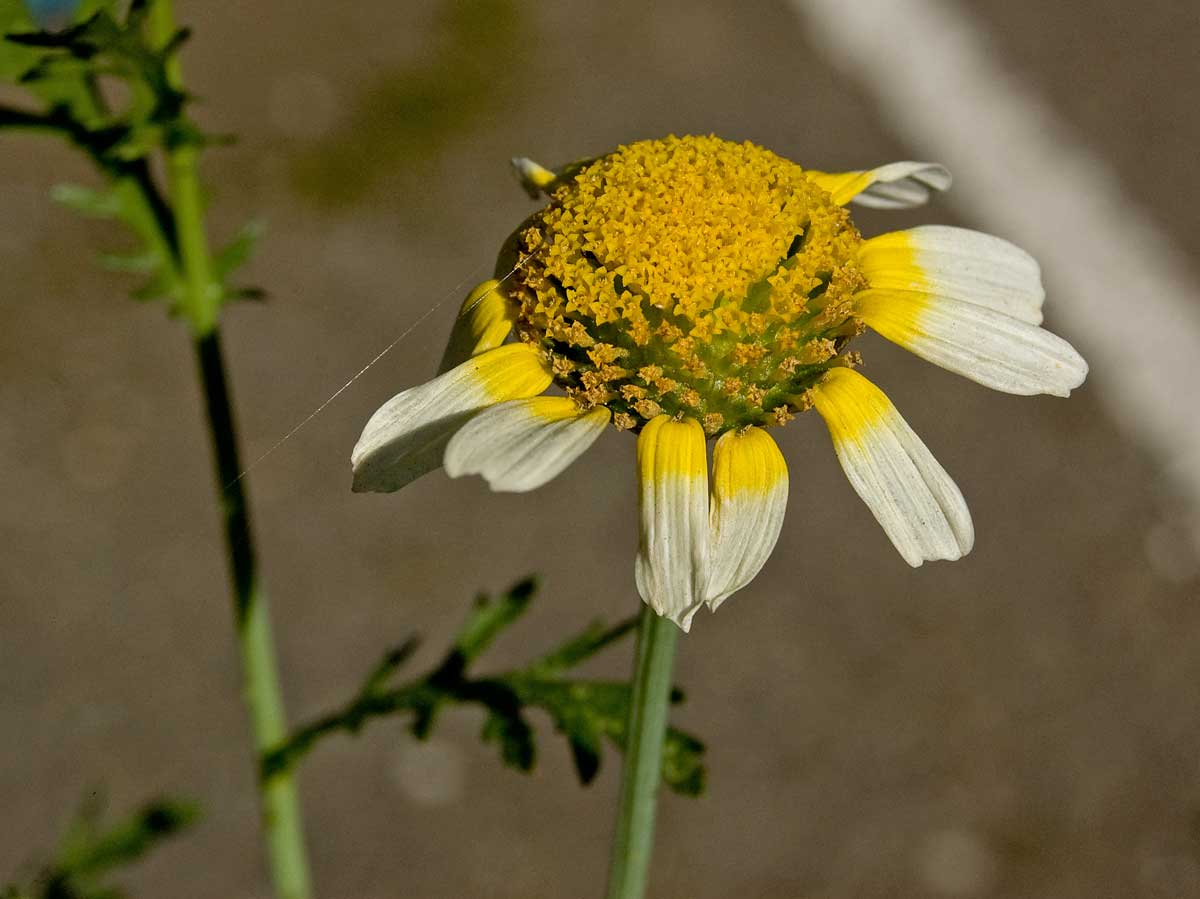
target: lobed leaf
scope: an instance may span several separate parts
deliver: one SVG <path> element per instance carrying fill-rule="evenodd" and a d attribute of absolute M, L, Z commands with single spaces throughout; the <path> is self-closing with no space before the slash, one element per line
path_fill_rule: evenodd
<path fill-rule="evenodd" d="M 387 681 L 417 645 L 413 638 L 391 653 L 368 675 L 356 696 L 345 707 L 302 728 L 262 757 L 262 776 L 268 779 L 292 767 L 327 734 L 339 731 L 355 732 L 372 718 L 399 712 L 412 714 L 411 730 L 418 739 L 427 738 L 442 707 L 452 704 L 481 706 L 486 712 L 481 738 L 498 746 L 503 764 L 528 773 L 536 763 L 536 736 L 526 712 L 534 708 L 547 714 L 558 732 L 564 736 L 581 783 L 590 784 L 602 767 L 604 741 L 623 751 L 631 694 L 627 683 L 575 679 L 565 675 L 572 668 L 633 631 L 636 617 L 609 628 L 596 622 L 524 668 L 489 677 L 471 678 L 469 667 L 503 630 L 515 622 L 527 609 L 537 589 L 535 579 L 522 580 L 499 598 L 479 597 L 460 630 L 453 647 L 427 676 L 403 686 L 388 688 Z M 663 764 L 663 780 L 676 792 L 694 796 L 704 791 L 704 743 L 683 731 L 668 729 Z M 683 701 L 682 691 L 672 690 L 673 703 Z"/>

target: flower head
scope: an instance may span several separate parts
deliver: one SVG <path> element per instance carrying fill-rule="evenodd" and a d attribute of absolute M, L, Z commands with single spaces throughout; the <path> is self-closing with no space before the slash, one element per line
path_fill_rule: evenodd
<path fill-rule="evenodd" d="M 354 452 L 355 490 L 395 490 L 443 462 L 450 475 L 481 474 L 495 490 L 530 490 L 550 480 L 591 445 L 608 424 L 638 433 L 641 535 L 634 574 L 643 599 L 685 629 L 700 606 L 714 608 L 756 576 L 779 538 L 787 497 L 787 466 L 768 430 L 812 408 L 825 420 L 844 471 L 907 562 L 957 558 L 974 543 L 970 516 L 956 486 L 880 390 L 854 370 L 862 362 L 849 343 L 867 327 L 934 363 L 1007 393 L 1064 395 L 1083 381 L 1088 367 L 1069 344 L 1040 327 L 1043 293 L 1037 263 L 1004 240 L 962 229 L 930 225 L 863 240 L 844 206 L 850 201 L 888 209 L 916 205 L 950 184 L 947 172 L 934 164 L 903 162 L 864 172 L 833 174 L 807 170 L 749 143 L 736 144 L 710 136 L 641 141 L 554 173 L 525 159 L 513 161 L 526 187 L 551 199 L 505 242 L 494 279 L 479 286 L 465 301 L 438 378 L 395 396 L 371 418 Z M 713 440 L 711 484 L 706 445 Z M 542 395 L 555 384 L 563 395 Z"/>
<path fill-rule="evenodd" d="M 854 295 L 867 286 L 855 262 L 862 240 L 843 209 L 796 165 L 752 144 L 735 144 L 710 137 L 645 141 L 624 147 L 582 169 L 574 178 L 553 190 L 551 203 L 519 231 L 514 251 L 527 261 L 515 271 L 508 293 L 516 305 L 518 335 L 547 352 L 559 383 L 581 408 L 608 406 L 618 427 L 639 429 L 658 414 L 693 418 L 710 437 L 735 428 L 782 423 L 837 357 L 838 349 L 861 328 L 854 316 Z"/>

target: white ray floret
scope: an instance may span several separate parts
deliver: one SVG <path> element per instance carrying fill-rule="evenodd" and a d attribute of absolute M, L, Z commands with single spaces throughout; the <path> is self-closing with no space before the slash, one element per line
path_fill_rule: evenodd
<path fill-rule="evenodd" d="M 1041 325 L 1045 295 L 1039 264 L 1024 250 L 1001 238 L 971 230 L 948 226 L 928 225 L 881 235 L 864 242 L 858 256 L 861 269 L 873 288 L 935 293 L 986 307 L 1034 325 Z"/>
<path fill-rule="evenodd" d="M 933 191 L 944 191 L 949 189 L 953 179 L 948 170 L 937 163 L 913 161 L 899 161 L 868 170 L 837 173 L 831 173 L 809 170 L 805 173 L 831 194 L 835 202 L 842 206 L 851 201 L 860 206 L 881 209 L 901 209 L 921 206 L 928 202 Z"/>
<path fill-rule="evenodd" d="M 503 402 L 484 410 L 464 425 L 451 439 L 446 449 L 444 462 L 447 474 L 452 477 L 480 474 L 494 491 L 523 492 L 535 489 L 552 480 L 590 447 L 604 430 L 612 415 L 606 407 L 598 407 L 582 413 L 577 404 L 567 397 L 538 396 Z"/>
<path fill-rule="evenodd" d="M 640 528 L 638 553 L 635 562 L 635 578 L 641 598 L 659 614 L 669 618 L 685 631 L 689 630 L 692 617 L 706 599 L 709 537 L 707 466 L 704 431 L 695 420 L 675 421 L 665 414 L 648 421 L 639 436 L 637 447 Z"/>
<path fill-rule="evenodd" d="M 996 390 L 1017 395 L 1048 394 L 1065 397 L 1085 380 L 1089 367 L 1076 350 L 1063 339 L 1044 329 L 978 305 L 942 295 L 870 290 L 859 296 L 859 312 L 864 322 L 877 332 L 926 360 Z"/>
<path fill-rule="evenodd" d="M 773 438 L 764 429 L 753 427 L 743 431 L 731 430 L 722 435 L 714 445 L 710 508 L 709 576 L 706 602 L 714 612 L 726 598 L 749 583 L 759 572 L 773 551 L 782 528 L 788 495 L 788 474 L 786 462 Z"/>
<path fill-rule="evenodd" d="M 496 348 L 473 358 L 426 383 L 398 394 L 377 410 L 366 425 L 352 453 L 353 489 L 357 492 L 389 492 L 398 490 L 417 478 L 440 466 L 447 443 L 457 430 L 482 409 L 504 400 L 541 394 L 551 384 L 551 378 L 538 351 L 525 344 L 514 344 Z"/>
<path fill-rule="evenodd" d="M 960 490 L 880 389 L 858 373 L 846 368 L 832 369 L 821 384 L 812 391 L 815 406 L 827 424 L 839 460 L 850 483 L 869 508 L 904 559 L 915 568 L 925 561 L 958 559 L 973 548 L 974 532 L 969 512 Z"/>

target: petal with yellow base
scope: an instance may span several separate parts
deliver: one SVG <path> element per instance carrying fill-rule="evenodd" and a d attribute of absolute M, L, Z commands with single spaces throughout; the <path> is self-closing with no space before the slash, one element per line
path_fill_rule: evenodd
<path fill-rule="evenodd" d="M 1034 325 L 1041 325 L 1045 295 L 1038 263 L 1025 251 L 1003 239 L 972 230 L 948 226 L 928 225 L 881 235 L 865 241 L 858 251 L 858 263 L 871 288 L 935 293 L 970 302 Z"/>
<path fill-rule="evenodd" d="M 858 313 L 862 320 L 878 333 L 932 363 L 998 391 L 1018 395 L 1047 394 L 1064 397 L 1083 383 L 1089 370 L 1086 362 L 1068 342 L 1047 330 L 981 306 L 939 294 L 904 291 L 868 290 L 858 296 Z"/>
<path fill-rule="evenodd" d="M 806 169 L 807 176 L 830 193 L 835 203 L 844 205 L 850 202 L 869 208 L 888 209 L 900 209 L 916 207 L 927 203 L 933 191 L 947 191 L 953 180 L 948 170 L 936 163 L 912 161 L 901 161 L 884 165 L 870 170 L 832 173 Z"/>
<path fill-rule="evenodd" d="M 537 395 L 548 389 L 552 379 L 540 352 L 525 344 L 513 344 L 492 349 L 419 386 L 399 393 L 376 411 L 366 425 L 352 453 L 353 487 L 354 492 L 392 492 L 442 465 L 442 455 L 450 438 L 472 417 L 484 408 L 506 400 Z"/>
<path fill-rule="evenodd" d="M 443 460 L 449 477 L 480 474 L 495 492 L 526 492 L 541 486 L 553 479 L 589 448 L 604 430 L 611 416 L 604 406 L 583 413 L 572 399 L 555 396 L 539 396 L 503 402 L 484 410 L 464 425 L 449 442 Z"/>
<path fill-rule="evenodd" d="M 866 378 L 848 368 L 831 369 L 824 380 L 811 391 L 814 405 L 826 422 L 836 453 L 850 484 L 867 505 L 904 559 L 915 568 L 925 561 L 957 559 L 969 552 L 975 539 L 969 511 L 957 486 L 897 411 L 886 395 Z"/>
<path fill-rule="evenodd" d="M 635 576 L 640 596 L 655 612 L 674 621 L 683 631 L 689 630 L 692 617 L 705 601 L 708 572 L 709 527 L 707 465 L 704 430 L 694 419 L 677 420 L 662 414 L 645 424 L 637 442 L 640 530 L 639 548 L 635 563 Z"/>
<path fill-rule="evenodd" d="M 490 279 L 476 286 L 465 299 L 452 329 L 438 372 L 441 375 L 472 357 L 502 345 L 511 332 L 515 322 L 515 310 L 504 292 L 500 280 Z"/>
<path fill-rule="evenodd" d="M 514 173 L 531 199 L 537 199 L 542 193 L 547 192 L 557 177 L 555 173 L 528 157 L 512 157 L 511 162 Z"/>
<path fill-rule="evenodd" d="M 710 507 L 709 577 L 706 602 L 714 612 L 725 599 L 749 583 L 759 572 L 775 547 L 783 524 L 788 494 L 788 472 L 786 462 L 773 438 L 764 429 L 752 427 L 726 432 L 714 443 Z"/>

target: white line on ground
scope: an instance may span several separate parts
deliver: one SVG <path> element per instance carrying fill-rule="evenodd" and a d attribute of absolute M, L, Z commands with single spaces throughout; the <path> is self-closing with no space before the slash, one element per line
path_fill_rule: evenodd
<path fill-rule="evenodd" d="M 1193 515 L 1200 506 L 1200 422 L 1195 395 L 1200 384 L 1200 295 L 1173 243 L 1122 190 L 1116 175 L 1025 86 L 1003 69 L 985 45 L 985 36 L 958 7 L 940 0 L 788 0 L 834 63 L 862 82 L 875 96 L 888 125 L 921 156 L 946 164 L 956 177 L 951 197 L 983 225 L 1027 248 L 1042 264 L 1053 291 L 1046 306 L 1054 325 L 1083 352 L 1091 366 L 1090 381 L 1117 421 L 1160 460 L 1172 485 L 1190 503 Z"/>

